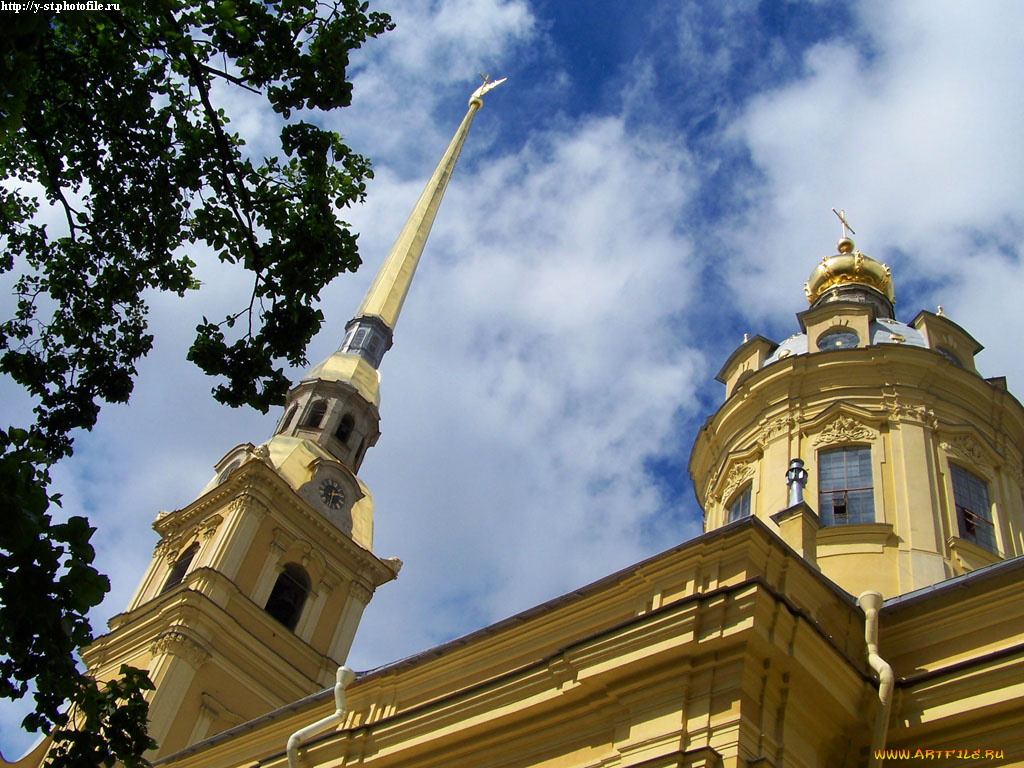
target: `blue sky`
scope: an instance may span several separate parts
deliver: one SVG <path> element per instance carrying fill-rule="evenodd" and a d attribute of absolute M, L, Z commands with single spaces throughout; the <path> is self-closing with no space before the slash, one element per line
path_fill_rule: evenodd
<path fill-rule="evenodd" d="M 327 326 L 308 351 L 311 364 L 333 352 L 352 313 L 462 115 L 480 70 L 509 81 L 487 96 L 467 142 L 382 370 L 382 436 L 360 472 L 375 497 L 376 554 L 406 561 L 399 580 L 380 589 L 367 610 L 348 663 L 362 670 L 417 652 L 565 592 L 700 533 L 700 516 L 686 472 L 690 443 L 724 393 L 712 377 L 746 331 L 782 340 L 797 330 L 794 314 L 806 307 L 801 284 L 841 233 L 830 207 L 846 208 L 859 248 L 893 267 L 899 320 L 939 305 L 988 348 L 977 359 L 983 376 L 1007 375 L 1011 391 L 1024 391 L 1021 243 L 1024 149 L 1018 133 L 1024 120 L 1024 5 L 1002 2 L 528 2 L 524 0 L 400 1 L 386 4 L 399 28 L 355 57 L 355 104 L 324 119 L 376 162 L 367 204 L 341 214 L 360 230 L 364 268 L 335 282 L 322 294 Z M 158 345 L 143 366 L 131 405 L 105 409 L 96 430 L 78 439 L 76 456 L 54 473 L 68 513 L 86 512 L 98 526 L 99 566 L 112 576 L 113 592 L 94 617 L 96 630 L 127 604 L 157 540 L 149 525 L 158 511 L 187 505 L 205 485 L 217 460 L 239 442 L 267 440 L 279 417 L 222 409 L 208 395 L 210 385 L 183 360 L 196 321 L 234 309 L 246 281 L 199 253 L 204 291 L 187 299 L 153 297 L 151 318 Z M 230 104 L 254 152 L 275 141 L 274 120 L 250 100 Z M 9 758 L 28 743 L 11 732 L 21 712 L 5 705 L 0 715 L 1 747 Z M 26 401 L 0 381 L 0 417 L 15 424 Z"/>

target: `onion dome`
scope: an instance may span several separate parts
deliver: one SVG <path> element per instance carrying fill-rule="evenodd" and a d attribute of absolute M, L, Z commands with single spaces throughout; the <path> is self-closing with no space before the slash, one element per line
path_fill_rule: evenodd
<path fill-rule="evenodd" d="M 837 244 L 838 253 L 825 257 L 814 269 L 804 287 L 807 300 L 812 307 L 829 301 L 844 300 L 867 301 L 886 310 L 883 314 L 891 317 L 894 300 L 893 286 L 889 267 L 856 250 L 852 239 L 844 236 Z"/>

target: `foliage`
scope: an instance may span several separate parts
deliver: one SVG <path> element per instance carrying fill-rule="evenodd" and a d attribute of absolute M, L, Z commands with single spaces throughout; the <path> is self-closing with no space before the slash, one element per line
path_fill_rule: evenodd
<path fill-rule="evenodd" d="M 185 292 L 199 287 L 189 249 L 206 245 L 222 260 L 252 273 L 253 290 L 224 321 L 201 321 L 188 358 L 218 380 L 214 397 L 233 406 L 248 404 L 264 411 L 288 389 L 281 362 L 304 365 L 304 349 L 323 321 L 313 305 L 330 279 L 359 265 L 355 236 L 334 212 L 363 198 L 370 165 L 336 134 L 294 117 L 350 104 L 352 87 L 346 78 L 350 52 L 391 27 L 390 19 L 359 0 L 141 0 L 98 11 L 7 14 L 0 35 L 0 168 L 0 273 L 17 271 L 15 316 L 0 324 L 0 369 L 32 394 L 36 423 L 0 433 L 0 497 L 6 516 L 0 535 L 0 695 L 18 699 L 34 679 L 36 708 L 24 725 L 53 732 L 62 745 L 50 754 L 55 765 L 137 763 L 146 747 L 145 674 L 125 668 L 122 679 L 100 687 L 76 669 L 73 652 L 93 639 L 86 615 L 109 587 L 92 566 L 91 528 L 83 517 L 52 523 L 47 466 L 72 453 L 74 430 L 93 427 L 103 402 L 125 402 L 131 394 L 137 361 L 151 349 L 145 296 L 153 291 Z M 231 130 L 225 105 L 247 107 L 247 101 L 270 106 L 280 119 L 280 152 L 258 160 L 250 155 L 243 137 Z M 55 235 L 41 221 L 53 210 L 62 220 Z M 79 728 L 68 728 L 67 701 Z"/>

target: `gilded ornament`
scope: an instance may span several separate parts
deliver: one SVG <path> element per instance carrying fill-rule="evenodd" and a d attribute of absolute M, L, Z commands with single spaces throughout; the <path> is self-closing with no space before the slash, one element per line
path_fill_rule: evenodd
<path fill-rule="evenodd" d="M 866 441 L 871 441 L 875 439 L 876 435 L 875 431 L 852 418 L 840 415 L 821 431 L 814 439 L 814 445 L 825 445 L 839 443 Z"/>

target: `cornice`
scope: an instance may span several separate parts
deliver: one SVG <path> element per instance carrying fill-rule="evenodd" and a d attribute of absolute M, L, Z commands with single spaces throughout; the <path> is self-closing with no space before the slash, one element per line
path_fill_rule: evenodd
<path fill-rule="evenodd" d="M 334 557 L 340 562 L 353 561 L 358 565 L 354 572 L 364 577 L 376 587 L 394 579 L 397 574 L 391 565 L 364 548 L 334 526 L 306 501 L 300 497 L 278 473 L 263 460 L 253 458 L 238 469 L 224 482 L 187 506 L 160 518 L 152 526 L 164 537 L 179 535 L 191 525 L 216 510 L 236 511 L 240 505 L 253 505 L 252 510 L 264 514 L 269 514 L 302 532 L 301 537 L 323 543 L 327 541 L 346 555 L 341 558 Z"/>

